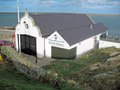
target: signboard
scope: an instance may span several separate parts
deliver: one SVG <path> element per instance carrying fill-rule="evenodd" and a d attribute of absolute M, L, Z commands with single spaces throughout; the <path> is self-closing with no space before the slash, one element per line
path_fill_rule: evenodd
<path fill-rule="evenodd" d="M 55 34 L 54 35 L 52 38 L 48 39 L 48 43 L 52 45 L 57 46 L 64 47 L 65 41 L 63 40 L 59 37 L 57 36 L 59 35 Z"/>

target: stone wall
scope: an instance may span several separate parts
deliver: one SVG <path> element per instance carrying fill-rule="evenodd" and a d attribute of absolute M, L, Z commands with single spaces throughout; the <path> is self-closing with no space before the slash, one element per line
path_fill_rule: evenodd
<path fill-rule="evenodd" d="M 15 50 L 13 48 L 9 47 L 1 47 L 2 53 L 7 56 L 10 60 L 12 60 L 13 63 L 16 68 L 16 69 L 29 76 L 33 78 L 34 78 L 38 79 L 39 77 L 44 75 L 46 73 L 46 69 L 45 71 L 44 69 L 39 67 L 27 60 L 28 59 L 24 57 Z"/>

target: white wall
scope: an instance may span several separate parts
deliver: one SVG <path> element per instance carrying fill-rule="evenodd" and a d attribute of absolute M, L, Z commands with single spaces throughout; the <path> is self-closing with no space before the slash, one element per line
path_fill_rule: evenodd
<path fill-rule="evenodd" d="M 76 47 L 77 51 L 76 49 L 76 55 L 77 57 L 75 58 L 79 58 L 81 55 L 94 48 L 95 44 L 94 40 L 95 42 L 95 36 L 98 42 L 99 40 L 100 35 L 97 35 L 83 41 L 73 45 L 72 46 L 68 45 L 68 43 L 60 36 L 58 32 L 54 32 L 52 35 L 47 38 L 45 42 L 46 56 L 47 57 L 51 58 L 51 48 L 52 46 L 65 49 L 71 49 L 75 47 Z M 64 41 L 64 45 L 60 46 L 55 43 L 54 45 L 54 43 L 52 44 L 49 43 L 49 39 L 54 40 L 54 35 L 55 33 L 58 37 L 60 41 Z"/>
<path fill-rule="evenodd" d="M 99 48 L 103 48 L 112 47 L 120 48 L 120 43 L 108 41 L 100 40 L 99 44 Z"/>
<path fill-rule="evenodd" d="M 77 55 L 76 53 L 78 59 L 81 55 L 94 48 L 94 37 L 92 37 L 90 38 L 85 40 L 79 43 L 78 42 L 77 49 Z"/>
<path fill-rule="evenodd" d="M 45 55 L 46 57 L 51 58 L 51 45 L 49 43 L 48 39 L 45 39 Z"/>
<path fill-rule="evenodd" d="M 15 47 L 18 52 L 18 47 L 19 49 L 18 44 L 18 35 L 17 37 L 18 32 L 16 31 L 19 31 L 19 25 L 16 26 L 15 39 Z"/>
<path fill-rule="evenodd" d="M 37 55 L 39 58 L 44 57 L 44 39 L 43 39 L 39 28 L 34 24 L 34 20 L 27 14 L 26 14 L 21 18 L 20 22 L 21 23 L 17 25 L 16 28 L 16 34 L 15 32 L 16 36 L 16 48 L 18 52 L 18 40 L 17 35 L 22 34 L 30 35 L 31 36 L 36 37 L 36 41 L 37 49 L 36 47 L 37 51 Z M 29 28 L 27 28 L 29 29 L 25 28 L 25 23 L 23 22 L 26 22 L 27 23 Z M 19 41 L 19 45 L 22 45 L 20 43 Z"/>
<path fill-rule="evenodd" d="M 37 51 L 37 57 L 41 58 L 44 57 L 44 38 L 39 37 L 38 36 L 36 41 L 37 43 L 37 49 L 36 47 Z"/>
<path fill-rule="evenodd" d="M 20 25 L 19 23 L 16 27 L 16 33 L 21 34 L 25 34 L 30 35 L 36 37 L 41 36 L 41 34 L 40 30 L 34 23 L 33 19 L 28 15 L 26 17 L 26 15 L 22 17 L 20 21 Z M 25 28 L 25 23 L 23 22 L 26 22 L 27 23 L 29 28 L 27 28 L 29 29 Z"/>
<path fill-rule="evenodd" d="M 69 49 L 69 45 L 68 44 L 61 36 L 62 35 L 58 35 L 60 34 L 56 31 L 52 34 L 47 38 L 46 37 L 45 44 L 45 56 L 51 58 L 51 53 L 52 51 L 51 50 L 52 46 L 65 49 Z M 56 41 L 55 39 L 55 34 L 57 37 Z"/>

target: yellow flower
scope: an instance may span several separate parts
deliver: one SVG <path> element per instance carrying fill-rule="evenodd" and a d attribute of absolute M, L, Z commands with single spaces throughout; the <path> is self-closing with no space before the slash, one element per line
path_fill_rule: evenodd
<path fill-rule="evenodd" d="M 0 55 L 0 62 L 2 62 L 4 60 L 1 54 Z"/>

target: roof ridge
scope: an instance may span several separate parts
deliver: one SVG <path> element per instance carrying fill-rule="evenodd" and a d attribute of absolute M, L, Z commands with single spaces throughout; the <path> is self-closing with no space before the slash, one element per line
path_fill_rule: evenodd
<path fill-rule="evenodd" d="M 79 13 L 30 13 L 30 15 L 53 15 L 60 14 L 65 15 L 63 14 L 70 15 L 86 15 L 87 17 L 87 14 Z"/>
<path fill-rule="evenodd" d="M 73 30 L 78 28 L 82 28 L 90 25 L 82 25 L 84 26 L 80 26 L 69 28 L 64 29 L 60 30 L 56 30 L 59 32 L 62 32 L 70 30 Z"/>

